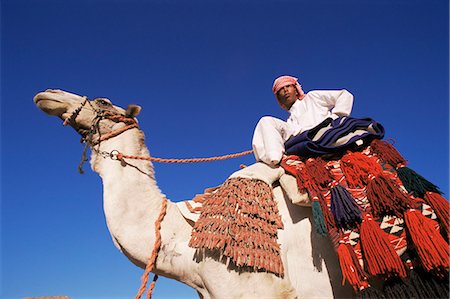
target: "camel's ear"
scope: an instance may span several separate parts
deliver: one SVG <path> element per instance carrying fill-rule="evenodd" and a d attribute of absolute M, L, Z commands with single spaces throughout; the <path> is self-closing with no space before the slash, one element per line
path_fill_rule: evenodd
<path fill-rule="evenodd" d="M 140 106 L 132 104 L 130 104 L 127 108 L 125 115 L 128 117 L 133 118 L 137 116 L 140 112 L 142 108 Z"/>

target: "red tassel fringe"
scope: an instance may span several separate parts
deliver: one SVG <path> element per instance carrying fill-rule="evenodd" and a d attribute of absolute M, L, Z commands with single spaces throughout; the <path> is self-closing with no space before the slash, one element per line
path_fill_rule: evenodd
<path fill-rule="evenodd" d="M 439 194 L 434 192 L 426 192 L 424 198 L 427 203 L 432 207 L 436 214 L 439 220 L 442 227 L 443 228 L 447 235 L 449 235 L 449 202 L 443 197 Z"/>
<path fill-rule="evenodd" d="M 449 268 L 449 246 L 444 239 L 436 229 L 432 220 L 424 216 L 420 211 L 411 209 L 405 213 L 405 222 L 410 234 L 412 240 L 416 247 L 416 250 L 420 258 L 423 265 L 427 271 L 433 270 L 437 272 L 448 272 Z"/>
<path fill-rule="evenodd" d="M 359 264 L 354 253 L 353 248 L 348 244 L 340 243 L 337 250 L 340 266 L 342 271 L 343 277 L 342 286 L 347 280 L 351 284 L 355 291 L 359 291 L 362 288 L 367 286 L 367 281 L 366 275 Z"/>
<path fill-rule="evenodd" d="M 280 164 L 286 172 L 292 175 L 296 178 L 298 190 L 303 193 L 303 192 L 307 192 L 311 185 L 305 163 L 301 161 L 301 160 L 298 156 L 294 156 L 284 156 Z"/>
<path fill-rule="evenodd" d="M 317 192 L 314 197 L 315 198 L 319 201 L 325 221 L 328 230 L 330 230 L 333 228 L 336 228 L 336 224 L 333 216 L 330 209 L 327 204 L 326 200 L 322 194 L 321 192 Z"/>
<path fill-rule="evenodd" d="M 376 139 L 371 142 L 371 148 L 374 153 L 383 161 L 388 163 L 392 166 L 396 168 L 398 164 L 400 164 L 406 165 L 407 162 L 404 157 L 400 154 L 390 142 Z"/>
<path fill-rule="evenodd" d="M 311 184 L 312 189 L 323 189 L 327 187 L 329 183 L 333 181 L 334 179 L 329 172 L 325 161 L 319 157 L 315 159 L 311 158 L 306 161 L 306 166 L 307 174 Z"/>
<path fill-rule="evenodd" d="M 411 206 L 411 201 L 409 197 L 398 188 L 392 180 L 383 176 L 378 176 L 376 177 L 372 177 L 367 186 L 367 198 L 371 205 L 373 214 L 378 217 L 380 217 L 386 214 L 393 214 L 399 217 L 402 217 L 404 212 Z"/>
<path fill-rule="evenodd" d="M 357 152 L 349 152 L 340 159 L 340 168 L 345 176 L 345 181 L 349 187 L 363 190 L 364 186 L 370 206 L 367 211 L 371 211 L 374 217 L 381 218 L 387 213 L 404 219 L 415 249 L 426 271 L 432 271 L 440 277 L 449 272 L 449 245 L 436 228 L 436 222 L 426 217 L 419 210 L 409 210 L 415 206 L 414 199 L 401 189 L 402 182 L 393 172 L 392 179 L 389 174 L 385 172 L 379 162 L 384 161 L 395 168 L 408 163 L 390 142 L 378 140 L 374 140 L 371 144 L 371 151 L 377 156 L 370 156 Z M 329 233 L 338 255 L 343 277 L 343 285 L 347 280 L 356 291 L 363 289 L 368 286 L 367 277 L 371 275 L 393 275 L 402 278 L 406 278 L 406 269 L 401 259 L 388 238 L 388 234 L 384 232 L 370 214 L 364 213 L 359 232 L 362 252 L 368 274 L 364 272 L 357 258 L 353 247 L 341 239 L 340 234 L 336 228 L 336 224 L 325 199 L 319 189 L 329 189 L 331 183 L 337 179 L 330 174 L 326 161 L 319 158 L 307 160 L 301 175 L 302 186 L 310 192 L 320 203 Z M 442 228 L 448 235 L 450 230 L 449 217 L 449 202 L 439 194 L 434 192 L 426 192 L 423 199 L 433 208 L 440 222 Z"/>
<path fill-rule="evenodd" d="M 369 180 L 369 175 L 373 175 L 377 176 L 383 173 L 383 170 L 381 166 L 375 159 L 363 154 L 359 152 L 350 152 L 342 157 L 340 167 L 341 165 L 341 169 L 345 175 L 347 182 L 350 188 L 362 188 L 368 184 Z"/>
<path fill-rule="evenodd" d="M 390 275 L 394 274 L 400 277 L 406 277 L 406 271 L 401 259 L 391 244 L 384 231 L 382 231 L 378 224 L 374 221 L 370 215 L 366 213 L 364 216 L 360 229 L 360 236 L 362 248 L 367 263 L 367 267 L 370 274 L 373 275 L 385 274 Z"/>
<path fill-rule="evenodd" d="M 308 173 L 306 167 L 304 167 L 300 169 L 295 173 L 295 175 L 297 183 L 298 189 L 300 192 L 304 192 L 308 189 L 310 180 L 308 176 Z"/>

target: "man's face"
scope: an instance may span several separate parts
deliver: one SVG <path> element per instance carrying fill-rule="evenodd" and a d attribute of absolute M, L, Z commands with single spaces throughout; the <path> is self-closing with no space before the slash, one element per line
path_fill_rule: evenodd
<path fill-rule="evenodd" d="M 295 86 L 295 85 L 290 84 L 292 85 L 287 85 L 283 87 L 277 92 L 276 96 L 279 104 L 283 109 L 288 110 L 289 110 L 294 103 L 298 99 L 299 95 Z"/>

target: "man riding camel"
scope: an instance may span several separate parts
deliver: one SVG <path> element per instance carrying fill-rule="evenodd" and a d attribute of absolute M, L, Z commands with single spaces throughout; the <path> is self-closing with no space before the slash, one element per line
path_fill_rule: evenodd
<path fill-rule="evenodd" d="M 263 116 L 256 126 L 253 137 L 252 144 L 256 160 L 263 162 L 271 166 L 275 166 L 279 164 L 285 151 L 284 144 L 290 137 L 295 136 L 305 131 L 313 128 L 328 118 L 335 119 L 342 116 L 346 116 L 350 115 L 353 103 L 353 95 L 345 89 L 339 90 L 317 90 L 311 91 L 305 94 L 297 78 L 290 76 L 281 76 L 274 81 L 272 89 L 281 108 L 291 113 L 286 122 L 271 116 Z"/>

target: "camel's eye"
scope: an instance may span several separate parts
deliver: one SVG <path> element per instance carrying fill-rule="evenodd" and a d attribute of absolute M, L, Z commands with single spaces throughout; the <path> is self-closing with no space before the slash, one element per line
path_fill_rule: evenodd
<path fill-rule="evenodd" d="M 112 105 L 110 101 L 108 99 L 104 98 L 98 98 L 94 100 L 98 105 L 103 106 L 110 106 Z"/>

